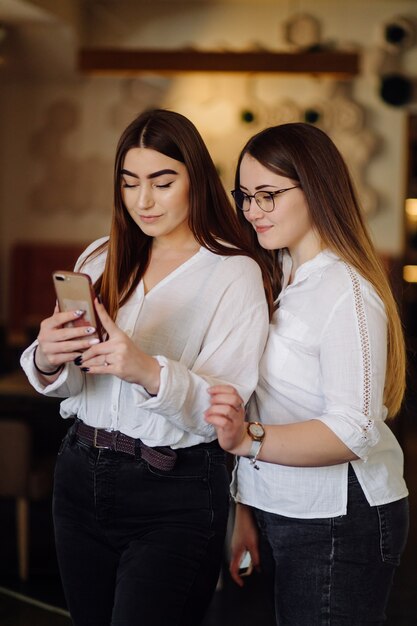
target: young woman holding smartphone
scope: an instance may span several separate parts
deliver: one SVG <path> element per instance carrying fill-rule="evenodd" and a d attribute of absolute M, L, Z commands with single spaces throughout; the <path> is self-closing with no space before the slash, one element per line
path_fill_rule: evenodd
<path fill-rule="evenodd" d="M 233 194 L 242 222 L 252 234 L 255 247 L 263 250 L 275 284 L 276 308 L 260 367 L 260 379 L 245 420 L 241 394 L 231 386 L 214 386 L 210 391 L 213 405 L 206 415 L 207 422 L 216 427 L 221 447 L 239 456 L 233 489 L 237 505 L 231 564 L 232 577 L 241 584 L 237 569 L 242 555 L 248 549 L 256 566 L 263 563 L 260 554 L 264 548 L 273 554 L 277 625 L 307 626 L 382 624 L 393 576 L 405 544 L 408 530 L 408 492 L 403 476 L 403 452 L 385 420 L 399 411 L 405 388 L 405 350 L 400 320 L 387 278 L 368 235 L 346 165 L 331 139 L 319 129 L 301 122 L 268 128 L 250 139 L 240 154 Z"/>
<path fill-rule="evenodd" d="M 66 325 L 83 311 L 56 312 L 42 323 L 37 341 L 24 352 L 20 361 L 32 385 L 42 394 L 64 398 L 60 411 L 63 418 L 75 418 L 61 447 L 56 464 L 53 509 L 58 559 L 68 606 L 75 626 L 199 625 L 215 588 L 221 563 L 228 511 L 228 479 L 224 453 L 218 444 L 214 427 L 206 423 L 203 415 L 209 404 L 208 386 L 218 383 L 234 384 L 246 402 L 258 379 L 258 363 L 266 341 L 269 313 L 260 266 L 265 265 L 252 248 L 228 200 L 208 151 L 194 125 L 179 113 L 155 109 L 139 115 L 122 134 L 116 150 L 114 182 L 114 208 L 110 236 L 91 244 L 75 267 L 90 275 L 101 298 L 95 305 L 106 341 L 90 339 L 94 328 L 71 328 Z"/>

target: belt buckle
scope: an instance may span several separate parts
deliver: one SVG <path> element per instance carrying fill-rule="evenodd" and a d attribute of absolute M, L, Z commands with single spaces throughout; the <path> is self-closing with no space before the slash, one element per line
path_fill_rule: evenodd
<path fill-rule="evenodd" d="M 95 428 L 94 431 L 93 446 L 98 449 L 110 449 L 111 447 L 112 446 L 100 445 L 97 442 L 97 438 L 99 431 L 99 429 Z"/>

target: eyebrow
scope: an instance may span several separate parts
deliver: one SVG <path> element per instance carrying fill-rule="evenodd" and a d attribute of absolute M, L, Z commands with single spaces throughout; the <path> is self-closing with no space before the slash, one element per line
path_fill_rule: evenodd
<path fill-rule="evenodd" d="M 267 187 L 274 187 L 278 188 L 277 186 L 270 184 L 263 184 L 265 185 L 260 185 L 255 187 L 255 190 L 261 190 Z M 245 186 L 241 185 L 240 184 L 241 189 L 248 191 L 248 190 Z"/>
<path fill-rule="evenodd" d="M 170 169 L 165 169 L 152 173 L 147 176 L 148 179 L 153 179 L 163 175 L 169 174 L 174 175 L 178 175 L 178 172 L 174 170 Z M 123 174 L 139 179 L 138 175 L 125 169 L 121 169 L 121 174 Z"/>

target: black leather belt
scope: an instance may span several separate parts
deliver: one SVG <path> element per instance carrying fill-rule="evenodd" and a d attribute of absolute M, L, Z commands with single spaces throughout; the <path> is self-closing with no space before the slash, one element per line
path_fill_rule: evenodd
<path fill-rule="evenodd" d="M 147 446 L 140 440 L 128 436 L 118 431 L 108 431 L 104 429 L 100 429 L 89 426 L 80 420 L 76 420 L 74 431 L 75 437 L 85 443 L 93 447 L 100 449 L 107 449 L 135 456 L 138 445 L 140 450 L 140 456 L 152 466 L 159 470 L 169 471 L 173 469 L 177 459 L 177 455 L 175 451 L 168 447 L 151 447 Z"/>

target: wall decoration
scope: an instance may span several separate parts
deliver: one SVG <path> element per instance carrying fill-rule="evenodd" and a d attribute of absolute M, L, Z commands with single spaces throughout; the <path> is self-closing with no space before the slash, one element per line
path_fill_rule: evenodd
<path fill-rule="evenodd" d="M 417 40 L 417 18 L 408 16 L 395 16 L 381 25 L 381 38 L 383 46 L 390 51 L 397 52 L 408 49 L 415 45 Z"/>
<path fill-rule="evenodd" d="M 380 147 L 380 142 L 376 135 L 365 123 L 365 109 L 353 99 L 351 83 L 339 82 L 329 84 L 324 97 L 305 109 L 303 121 L 316 125 L 329 134 L 346 160 L 357 188 L 361 204 L 364 211 L 368 216 L 374 215 L 379 209 L 379 199 L 376 190 L 372 188 L 367 179 L 367 170 L 372 158 Z"/>
<path fill-rule="evenodd" d="M 414 103 L 417 98 L 417 74 L 409 76 L 403 68 L 404 53 L 417 45 L 417 17 L 395 16 L 379 26 L 379 44 L 371 51 L 369 57 L 370 61 L 369 68 L 378 76 L 378 92 L 382 101 L 394 107 L 403 107 Z"/>
<path fill-rule="evenodd" d="M 266 121 L 268 125 L 275 125 L 302 120 L 302 107 L 293 100 L 288 98 L 282 98 L 277 102 L 276 106 L 270 108 L 268 112 L 268 116 Z"/>
<path fill-rule="evenodd" d="M 407 76 L 403 74 L 396 73 L 394 74 L 385 74 L 380 78 L 379 91 L 380 97 L 384 102 L 393 106 L 404 106 L 413 102 L 416 89 L 414 84 L 415 82 Z"/>
<path fill-rule="evenodd" d="M 283 28 L 284 40 L 292 47 L 298 50 L 309 50 L 314 49 L 321 43 L 321 25 L 317 18 L 311 15 L 301 13 L 292 16 L 283 23 Z"/>
<path fill-rule="evenodd" d="M 366 179 L 368 165 L 379 144 L 373 133 L 365 127 L 365 110 L 354 98 L 350 80 L 345 82 L 327 78 L 285 78 L 286 83 L 273 77 L 255 73 L 238 75 L 197 73 L 192 75 L 176 75 L 175 79 L 159 75 L 124 78 L 117 80 L 118 89 L 105 109 L 103 131 L 115 136 L 143 109 L 156 107 L 169 108 L 179 111 L 191 119 L 203 135 L 226 187 L 232 186 L 236 158 L 242 146 L 251 135 L 265 127 L 288 122 L 303 121 L 320 127 L 333 138 L 349 164 L 364 201 L 364 207 L 369 216 L 377 211 L 379 198 Z M 40 179 L 32 190 L 31 203 L 33 210 L 46 213 L 61 211 L 83 215 L 96 209 L 107 210 L 111 191 L 112 154 L 99 156 L 92 154 L 85 156 L 70 152 L 76 133 L 85 132 L 81 127 L 81 112 L 68 100 L 54 103 L 45 112 L 45 120 L 32 142 L 42 156 Z M 327 49 L 335 44 L 323 39 L 319 20 L 313 16 L 298 13 L 283 23 L 287 44 L 294 48 L 312 51 Z M 50 175 L 60 183 L 56 186 L 49 186 Z M 307 89 L 299 88 L 304 79 Z"/>
<path fill-rule="evenodd" d="M 256 121 L 256 115 L 254 111 L 249 109 L 245 109 L 240 112 L 240 118 L 242 122 L 246 124 L 250 124 Z"/>
<path fill-rule="evenodd" d="M 319 124 L 322 117 L 322 113 L 317 107 L 313 108 L 309 107 L 304 112 L 303 117 L 303 121 L 310 124 L 314 125 L 318 125 Z"/>
<path fill-rule="evenodd" d="M 300 121 L 313 124 L 321 128 L 333 138 L 347 161 L 361 195 L 362 204 L 366 213 L 371 216 L 377 212 L 379 203 L 378 195 L 367 179 L 368 167 L 380 144 L 374 132 L 365 124 L 366 112 L 363 106 L 355 100 L 351 82 L 307 78 L 303 83 L 308 89 L 293 88 L 294 82 L 289 81 L 285 87 L 281 81 L 257 74 L 232 78 L 220 75 L 215 78 L 209 78 L 205 75 L 177 79 L 173 88 L 166 95 L 163 105 L 185 114 L 194 122 L 206 141 L 226 188 L 232 189 L 236 160 L 240 150 L 250 136 L 266 127 L 283 123 Z M 296 94 L 291 99 L 287 93 Z"/>

